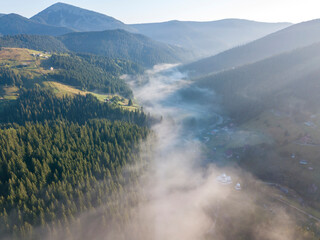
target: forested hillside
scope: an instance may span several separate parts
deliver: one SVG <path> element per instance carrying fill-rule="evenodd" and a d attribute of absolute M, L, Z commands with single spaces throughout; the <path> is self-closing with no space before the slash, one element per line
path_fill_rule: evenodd
<path fill-rule="evenodd" d="M 70 51 L 81 53 L 88 53 L 105 56 L 112 58 L 118 58 L 132 61 L 147 67 L 151 67 L 156 64 L 163 63 L 176 63 L 181 61 L 185 61 L 192 58 L 193 54 L 188 50 L 155 41 L 142 35 L 130 33 L 123 30 L 108 30 L 110 31 L 94 32 L 85 32 L 68 34 L 58 37 Z"/>
<path fill-rule="evenodd" d="M 269 34 L 290 26 L 290 23 L 268 23 L 244 20 L 242 19 L 225 19 L 221 20 L 205 22 L 185 21 L 179 21 L 175 20 L 166 22 L 154 23 L 147 23 L 130 25 L 140 33 L 158 41 L 178 46 L 191 50 L 199 57 L 205 57 L 213 55 L 231 48 L 237 46 L 250 42 Z"/>
<path fill-rule="evenodd" d="M 0 47 L 13 48 L 24 48 L 46 52 L 57 53 L 75 53 L 83 55 L 87 54 L 100 56 L 99 61 L 101 61 L 102 57 L 109 59 L 117 59 L 117 61 L 128 62 L 127 67 L 135 67 L 138 65 L 145 67 L 151 67 L 156 64 L 165 63 L 177 63 L 183 61 L 183 62 L 194 57 L 193 53 L 189 50 L 155 41 L 139 34 L 130 33 L 123 30 L 109 30 L 111 31 L 93 32 L 84 32 L 64 35 L 58 37 L 33 34 L 24 34 L 0 36 Z"/>
<path fill-rule="evenodd" d="M 101 223 L 97 227 L 103 229 L 111 227 L 110 222 L 119 227 L 130 218 L 130 207 L 137 203 L 139 197 L 126 187 L 139 188 L 138 177 L 143 169 L 136 168 L 130 172 L 126 171 L 134 165 L 146 165 L 139 153 L 141 144 L 150 133 L 149 127 L 152 121 L 139 107 L 131 106 L 133 96 L 131 89 L 119 75 L 141 73 L 144 69 L 139 65 L 130 61 L 86 54 L 78 54 L 66 53 L 62 43 L 51 37 L 19 35 L 12 37 L 2 37 L 0 41 L 5 46 L 29 47 L 49 51 L 45 52 L 18 48 L 2 48 L 0 52 L 0 208 L 0 239 L 37 239 L 67 238 L 72 226 L 84 227 L 87 223 L 81 221 L 82 213 L 100 213 L 94 217 Z M 62 88 L 71 88 L 74 94 L 67 94 L 62 90 L 48 88 L 49 83 L 61 82 Z M 131 100 L 130 111 L 119 106 L 113 99 L 123 99 L 127 97 L 124 102 Z M 98 99 L 89 92 L 80 90 L 98 90 L 105 95 Z M 121 202 L 113 201 L 122 198 Z M 15 93 L 9 95 L 10 91 Z"/>
<path fill-rule="evenodd" d="M 299 203 L 298 207 L 307 206 L 312 213 L 320 209 L 319 173 L 320 165 L 319 158 L 320 130 L 319 126 L 320 118 L 319 96 L 320 86 L 319 82 L 320 70 L 320 42 L 291 52 L 285 53 L 251 64 L 207 76 L 196 81 L 196 86 L 212 90 L 216 93 L 213 98 L 207 99 L 210 104 L 221 104 L 225 114 L 237 125 L 237 130 L 242 134 L 246 133 L 259 135 L 258 139 L 248 143 L 250 149 L 239 158 L 239 166 L 266 182 L 276 183 L 295 192 L 291 199 Z M 234 152 L 241 152 L 243 148 L 239 148 L 234 142 L 238 141 L 245 144 L 248 138 L 242 136 L 238 139 L 234 136 L 232 145 L 232 133 L 228 147 Z M 313 231 L 318 234 L 320 229 L 317 221 Z M 285 196 L 289 194 L 284 190 Z"/>
<path fill-rule="evenodd" d="M 138 149 L 141 140 L 145 139 L 149 131 L 147 127 L 149 120 L 143 112 L 124 111 L 107 103 L 101 103 L 92 95 L 57 98 L 54 93 L 38 88 L 22 91 L 17 101 L 11 102 L 1 110 L 0 141 L 0 234 L 15 239 L 42 239 L 44 234 L 50 237 L 57 237 L 57 231 L 68 232 L 68 228 L 82 212 L 89 211 L 103 207 L 104 211 L 100 212 L 99 218 L 103 228 L 108 227 L 107 223 L 112 220 L 125 221 L 127 201 L 135 202 L 135 198 L 128 194 L 128 198 L 118 204 L 112 204 L 113 198 L 124 193 L 126 184 L 137 184 L 137 172 L 125 173 L 123 168 L 131 164 L 138 164 L 141 160 Z"/>
<path fill-rule="evenodd" d="M 42 62 L 42 66 L 46 68 L 52 67 L 59 70 L 49 74 L 47 78 L 52 78 L 53 80 L 84 89 L 108 93 L 118 93 L 126 97 L 132 97 L 132 92 L 131 90 L 124 80 L 120 79 L 120 74 L 129 73 L 133 73 L 139 70 L 134 64 L 126 63 L 125 61 L 121 61 L 106 59 L 87 56 L 84 58 L 74 55 L 52 55 L 49 59 Z M 126 68 L 122 70 L 122 64 Z M 134 66 L 134 70 L 130 68 Z"/>
<path fill-rule="evenodd" d="M 296 24 L 274 33 L 268 35 L 257 40 L 241 46 L 230 49 L 221 53 L 195 62 L 182 67 L 181 69 L 195 76 L 204 76 L 204 75 L 229 69 L 239 66 L 256 62 L 275 55 L 283 53 L 287 51 L 289 52 L 299 48 L 308 46 L 308 45 L 316 43 L 320 41 L 320 19 L 309 21 Z"/>
<path fill-rule="evenodd" d="M 308 109 L 316 107 L 319 100 L 317 79 L 318 80 L 320 65 L 320 43 L 303 48 L 298 49 L 289 53 L 285 53 L 256 63 L 225 71 L 202 78 L 198 79 L 197 82 L 200 86 L 212 89 L 222 97 L 225 108 L 232 116 L 240 121 L 246 121 L 264 111 L 273 107 L 286 103 L 288 98 L 297 98 L 303 101 L 306 108 Z"/>
<path fill-rule="evenodd" d="M 152 119 L 143 112 L 139 110 L 131 111 L 125 110 L 114 104 L 100 101 L 94 96 L 90 94 L 85 95 L 80 95 L 59 97 L 51 91 L 38 87 L 30 89 L 21 89 L 18 99 L 16 100 L 5 103 L 1 102 L 1 109 L 0 124 L 16 123 L 22 125 L 28 122 L 42 122 L 56 120 L 65 120 L 76 123 L 83 124 L 90 119 L 107 119 L 110 121 L 123 121 L 143 127 L 148 126 L 151 124 Z"/>
<path fill-rule="evenodd" d="M 45 52 L 19 48 L 2 48 L 0 51 L 0 96 L 3 95 L 3 89 L 6 87 L 31 87 L 36 84 L 42 84 L 49 81 L 64 83 L 66 88 L 73 88 L 73 92 L 81 91 L 92 92 L 104 95 L 106 99 L 109 97 L 105 95 L 112 95 L 117 94 L 128 99 L 133 97 L 132 92 L 129 86 L 120 76 L 124 74 L 141 74 L 145 69 L 133 62 L 126 60 L 114 59 L 102 56 L 98 56 L 87 54 L 57 53 Z M 38 40 L 41 44 L 37 45 L 41 48 L 47 43 L 48 38 L 41 39 L 43 37 L 21 36 L 23 38 L 31 39 L 32 44 L 37 44 Z M 53 47 L 52 50 L 58 51 L 59 47 Z"/>
<path fill-rule="evenodd" d="M 19 87 L 23 85 L 23 80 L 22 82 L 21 76 L 20 74 L 15 72 L 9 68 L 5 67 L 0 67 L 0 84 L 3 85 L 8 85 L 17 86 Z"/>
<path fill-rule="evenodd" d="M 19 48 L 26 48 L 40 51 L 55 52 L 68 52 L 67 48 L 60 41 L 55 38 L 51 36 L 33 35 L 29 35 L 24 34 L 20 35 L 15 35 L 11 36 L 9 35 L 1 37 L 0 38 L 0 47 Z"/>
<path fill-rule="evenodd" d="M 55 36 L 65 34 L 73 31 L 67 28 L 52 26 L 35 22 L 27 18 L 21 16 L 17 14 L 12 13 L 1 17 L 0 20 L 0 34 L 3 35 L 29 34 L 48 35 Z"/>
<path fill-rule="evenodd" d="M 102 118 L 113 121 L 117 120 L 124 121 L 136 124 L 140 126 L 148 126 L 148 118 L 143 112 L 135 111 L 126 111 L 107 103 L 103 103 L 99 101 L 93 96 L 89 94 L 85 96 L 78 95 L 74 97 L 69 97 L 67 96 L 60 98 L 50 91 L 39 88 L 35 88 L 30 90 L 22 90 L 19 97 L 16 101 L 5 106 L 3 113 L 0 117 L 0 121 L 4 123 L 14 123 L 23 124 L 28 121 L 39 122 L 62 119 L 83 124 L 89 119 L 97 118 L 101 119 Z"/>
<path fill-rule="evenodd" d="M 21 126 L 15 125 L 7 126 L 0 130 L 0 146 L 1 150 L 0 161 L 0 237 L 11 236 L 15 239 L 42 239 L 43 235 L 35 230 L 42 227 L 48 237 L 54 237 L 58 229 L 68 232 L 68 228 L 82 212 L 92 210 L 101 206 L 107 206 L 112 204 L 113 207 L 105 208 L 100 217 L 102 227 L 108 227 L 107 222 L 116 218 L 125 220 L 122 204 L 117 205 L 112 202 L 114 197 L 123 193 L 125 184 L 136 182 L 138 178 L 132 173 L 124 173 L 123 169 L 126 165 L 136 163 L 139 159 L 137 148 L 139 141 L 147 136 L 147 129 L 123 122 L 112 123 L 105 120 L 94 120 L 81 125 L 64 121 L 58 121 L 39 123 L 28 123 Z"/>

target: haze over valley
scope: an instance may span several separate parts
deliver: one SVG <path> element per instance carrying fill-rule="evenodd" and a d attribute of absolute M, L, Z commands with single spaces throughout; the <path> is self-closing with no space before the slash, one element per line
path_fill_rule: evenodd
<path fill-rule="evenodd" d="M 113 17 L 65 3 L 56 3 L 29 18 L 14 14 L 0 14 L 0 239 L 9 240 L 23 239 L 66 240 L 171 240 L 175 239 L 198 240 L 316 240 L 320 238 L 320 110 L 319 106 L 320 74 L 320 22 L 317 18 L 300 23 L 278 22 L 262 22 L 232 18 L 204 22 L 175 20 L 155 23 L 127 24 Z"/>

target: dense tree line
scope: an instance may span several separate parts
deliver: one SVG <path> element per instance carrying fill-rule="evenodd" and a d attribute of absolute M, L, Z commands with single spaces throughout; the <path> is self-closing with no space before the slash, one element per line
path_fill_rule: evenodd
<path fill-rule="evenodd" d="M 0 85 L 18 86 L 21 86 L 23 82 L 20 74 L 15 72 L 9 68 L 7 67 L 0 67 Z"/>
<path fill-rule="evenodd" d="M 22 34 L 18 34 L 20 35 L 16 35 L 10 36 L 12 35 L 4 36 L 0 37 L 0 47 L 19 48 L 26 48 L 40 51 L 55 52 L 68 52 L 67 48 L 65 47 L 63 43 L 54 37 L 50 36 L 30 35 Z"/>
<path fill-rule="evenodd" d="M 118 30 L 110 30 L 99 32 L 82 32 L 72 33 L 57 37 L 70 51 L 77 53 L 87 53 L 114 58 L 133 61 L 145 67 L 152 67 L 157 64 L 164 63 L 177 63 L 193 57 L 191 52 L 179 47 L 158 42 L 139 34 L 135 34 L 127 32 L 126 31 L 117 29 Z"/>
<path fill-rule="evenodd" d="M 12 239 L 43 239 L 44 234 L 50 237 L 59 238 L 59 234 L 63 233 L 63 239 L 74 224 L 83 228 L 87 223 L 78 217 L 84 212 L 88 213 L 96 212 L 95 218 L 99 219 L 100 227 L 104 229 L 111 227 L 110 222 L 118 224 L 118 228 L 129 219 L 130 207 L 138 201 L 138 197 L 129 186 L 138 186 L 141 167 L 129 172 L 124 170 L 136 164 L 145 165 L 144 161 L 139 154 L 139 148 L 141 141 L 145 139 L 149 133 L 148 124 L 149 118 L 142 112 L 134 112 L 126 111 L 107 103 L 100 102 L 92 95 L 58 98 L 53 92 L 37 87 L 29 90 L 22 89 L 19 98 L 2 109 L 0 118 L 0 236 Z"/>
<path fill-rule="evenodd" d="M 0 121 L 4 123 L 10 123 L 14 122 L 20 124 L 27 122 L 25 121 L 43 122 L 47 120 L 51 120 L 64 119 L 81 124 L 85 123 L 88 119 L 99 118 L 105 118 L 112 121 L 118 120 L 138 124 L 136 125 L 144 126 L 148 125 L 149 119 L 147 115 L 139 111 L 127 111 L 107 103 L 100 102 L 97 98 L 90 94 L 85 96 L 77 95 L 73 97 L 69 96 L 65 96 L 62 98 L 57 97 L 54 93 L 48 90 L 44 90 L 39 87 L 32 89 L 22 89 L 19 98 L 14 102 L 7 105 L 0 116 Z"/>
<path fill-rule="evenodd" d="M 139 154 L 140 145 L 149 133 L 150 117 L 141 111 L 126 111 L 110 103 L 103 103 L 91 94 L 59 97 L 52 91 L 43 89 L 37 83 L 35 88 L 23 89 L 25 79 L 18 72 L 7 67 L 0 67 L 0 85 L 20 86 L 19 96 L 17 100 L 1 104 L 0 113 L 0 238 L 9 239 L 66 239 L 71 228 L 76 226 L 83 230 L 87 223 L 81 216 L 93 213 L 101 230 L 115 227 L 120 228 L 129 218 L 131 206 L 138 202 L 138 195 L 133 191 L 138 185 L 141 168 L 132 165 L 145 166 L 145 162 Z M 58 70 L 48 76 L 52 79 L 88 89 L 97 89 L 111 93 L 118 92 L 125 96 L 132 97 L 131 90 L 119 76 L 125 73 L 138 73 L 143 70 L 137 65 L 131 62 L 87 55 L 75 55 L 71 54 L 55 55 L 43 63 L 44 67 L 53 67 Z"/>
<path fill-rule="evenodd" d="M 124 80 L 119 78 L 119 67 L 113 64 L 113 68 L 110 72 L 111 61 L 109 64 L 107 71 L 102 68 L 90 63 L 85 59 L 75 55 L 54 55 L 47 60 L 42 63 L 42 67 L 43 66 L 47 68 L 53 67 L 60 70 L 51 74 L 51 79 L 58 81 L 81 88 L 87 90 L 98 90 L 103 92 L 112 93 L 118 93 L 126 97 L 132 97 L 132 92 L 131 90 Z M 101 60 L 99 64 L 103 64 Z"/>
<path fill-rule="evenodd" d="M 127 123 L 118 121 L 113 123 L 105 120 L 92 120 L 83 125 L 66 121 L 55 121 L 40 123 L 27 123 L 21 127 L 15 124 L 3 127 L 0 131 L 0 237 L 8 236 L 17 239 L 42 239 L 41 232 L 34 230 L 42 228 L 49 235 L 55 236 L 57 227 L 66 230 L 82 212 L 92 210 L 103 205 L 104 209 L 100 213 L 101 221 L 106 223 L 113 218 L 123 218 L 121 207 L 114 204 L 114 197 L 125 191 L 125 185 L 136 182 L 138 175 L 134 172 L 126 172 L 122 169 L 129 164 L 140 162 L 137 148 L 140 140 L 145 139 L 148 133 L 148 129 Z"/>
<path fill-rule="evenodd" d="M 89 62 L 89 63 L 101 68 L 105 71 L 106 71 L 113 74 L 113 75 L 132 74 L 138 74 L 143 73 L 144 69 L 142 66 L 134 62 L 127 60 L 109 58 L 104 56 L 100 56 L 91 54 L 80 54 L 80 53 L 76 55 L 84 59 Z"/>

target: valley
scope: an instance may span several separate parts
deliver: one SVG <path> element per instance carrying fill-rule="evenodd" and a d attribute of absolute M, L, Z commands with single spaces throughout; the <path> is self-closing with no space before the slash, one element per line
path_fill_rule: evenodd
<path fill-rule="evenodd" d="M 232 238 L 238 235 L 237 239 L 247 239 L 258 227 L 252 221 L 259 215 L 278 221 L 274 215 L 275 208 L 282 213 L 281 217 L 287 217 L 295 219 L 290 231 L 279 230 L 286 234 L 294 234 L 299 239 L 312 239 L 319 234 L 319 219 L 320 213 L 310 199 L 301 196 L 306 196 L 306 192 L 300 192 L 299 185 L 294 179 L 290 179 L 290 174 L 291 170 L 298 171 L 301 179 L 307 184 L 310 178 L 310 170 L 317 177 L 318 166 L 307 155 L 301 156 L 308 151 L 291 146 L 296 159 L 292 159 L 290 148 L 286 146 L 287 155 L 281 159 L 275 155 L 285 150 L 282 144 L 287 135 L 282 133 L 288 131 L 293 145 L 300 132 L 306 130 L 304 123 L 298 129 L 296 123 L 292 126 L 286 123 L 287 119 L 277 118 L 275 109 L 267 116 L 261 115 L 257 121 L 253 120 L 239 125 L 222 112 L 221 106 L 206 105 L 202 103 L 214 94 L 204 89 L 191 90 L 198 97 L 191 100 L 185 97 L 191 86 L 184 75 L 171 68 L 147 73 L 148 82 L 140 88 L 134 89 L 136 96 L 150 112 L 164 116 L 164 122 L 154 128 L 157 133 L 161 138 L 160 151 L 154 166 L 156 175 L 169 177 L 169 181 L 162 179 L 155 181 L 151 189 L 160 188 L 163 195 L 156 196 L 161 198 L 162 204 L 174 205 L 173 218 L 183 212 L 183 208 L 176 205 L 174 195 L 187 195 L 193 191 L 200 191 L 211 185 L 215 187 L 222 200 L 217 196 L 203 196 L 199 204 L 212 213 L 210 223 L 206 233 L 206 239 L 213 239 L 220 234 Z M 230 173 L 234 182 L 226 186 L 218 186 L 215 179 L 224 172 Z M 177 166 L 183 166 L 183 172 L 188 172 L 188 179 L 181 176 L 172 177 Z M 249 211 L 244 202 L 248 198 L 255 199 L 250 204 L 250 209 L 254 206 L 256 211 L 250 217 Z M 308 166 L 313 166 L 312 171 L 298 163 L 300 158 L 309 158 Z M 224 226 L 229 221 L 233 221 L 233 231 L 227 232 Z M 203 232 L 196 228 L 191 228 L 192 233 L 200 237 Z M 165 223 L 172 221 L 170 216 L 165 215 L 159 218 Z M 285 129 L 272 131 L 281 121 Z M 264 123 L 268 117 L 268 127 L 258 126 L 258 121 Z M 241 183 L 240 193 L 234 188 L 237 182 Z M 199 214 L 204 214 L 200 207 L 193 210 Z M 153 200 L 150 204 L 157 208 L 157 200 Z M 183 190 L 190 184 L 195 187 L 188 190 Z M 236 222 L 241 213 L 241 219 L 244 223 Z M 178 237 L 186 236 L 182 233 L 176 232 Z M 285 228 L 283 224 L 279 224 L 278 229 Z M 315 151 L 309 154 L 316 158 Z M 282 178 L 277 178 L 274 174 L 279 174 Z M 229 212 L 230 207 L 234 212 Z M 248 219 L 244 216 L 249 214 Z M 313 181 L 318 182 L 318 178 Z M 153 99 L 151 103 L 149 98 Z"/>
<path fill-rule="evenodd" d="M 320 240 L 320 81 L 320 19 L 292 23 L 273 18 L 273 23 L 234 18 L 199 21 L 179 20 L 165 20 L 158 22 L 127 23 L 105 14 L 59 2 L 26 17 L 15 13 L 0 14 L 0 239 L 7 240 L 181 240 Z M 128 4 L 120 9 L 131 8 L 128 16 L 143 14 L 144 8 L 133 11 L 140 3 Z M 192 3 L 186 2 L 179 9 L 181 14 L 188 13 L 185 8 Z M 155 16 L 162 10 L 159 6 L 148 13 Z M 166 7 L 166 13 L 174 12 L 174 8 Z M 199 15 L 194 6 L 191 11 Z"/>

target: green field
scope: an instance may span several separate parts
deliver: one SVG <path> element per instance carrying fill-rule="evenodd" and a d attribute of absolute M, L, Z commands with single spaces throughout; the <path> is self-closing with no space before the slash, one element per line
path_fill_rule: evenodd
<path fill-rule="evenodd" d="M 84 91 L 68 85 L 53 81 L 44 81 L 43 84 L 46 88 L 52 89 L 57 95 L 61 97 L 65 95 L 78 95 L 76 94 L 84 95 L 91 94 L 95 96 L 99 100 L 102 102 L 105 102 L 107 98 L 108 99 L 112 102 L 125 109 L 134 111 L 135 110 L 139 109 L 139 107 L 136 103 L 132 106 L 128 106 L 129 100 L 118 95 L 113 95 L 101 93 L 97 93 L 88 91 Z M 112 101 L 112 99 L 117 96 L 118 100 L 120 101 Z"/>

